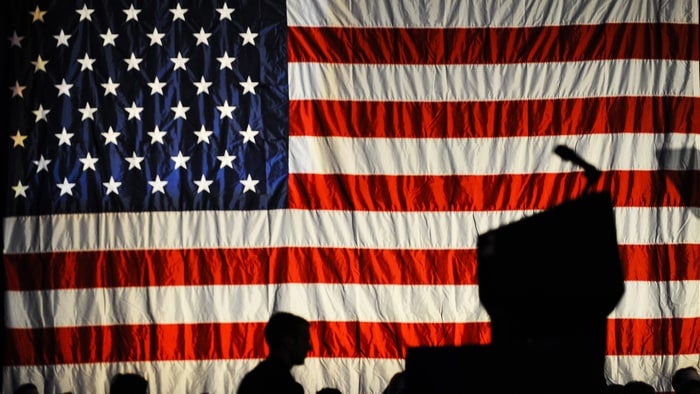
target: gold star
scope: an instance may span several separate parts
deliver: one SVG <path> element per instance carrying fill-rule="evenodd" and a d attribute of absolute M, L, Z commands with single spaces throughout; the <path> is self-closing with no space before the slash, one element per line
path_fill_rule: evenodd
<path fill-rule="evenodd" d="M 19 130 L 18 129 L 16 133 L 14 136 L 10 136 L 10 137 L 14 142 L 13 148 L 19 146 L 24 147 L 24 140 L 29 137 L 21 134 Z"/>
<path fill-rule="evenodd" d="M 23 90 L 27 87 L 22 85 L 21 84 L 20 86 L 18 81 L 16 81 L 14 86 L 10 86 L 9 89 L 12 90 L 12 97 L 18 96 L 23 98 Z"/>
<path fill-rule="evenodd" d="M 43 11 L 39 8 L 38 4 L 33 12 L 29 12 L 29 14 L 33 16 L 33 18 L 32 22 L 34 22 L 39 21 L 44 22 L 43 17 L 47 12 L 48 11 Z"/>
<path fill-rule="evenodd" d="M 40 70 L 46 72 L 46 64 L 50 61 L 46 60 L 43 60 L 39 54 L 36 61 L 31 61 L 31 62 L 35 67 L 35 72 L 40 71 Z"/>
<path fill-rule="evenodd" d="M 24 185 L 19 180 L 16 186 L 12 186 L 12 188 L 15 193 L 15 198 L 19 197 L 21 196 L 26 198 L 27 197 L 26 192 L 30 186 Z"/>

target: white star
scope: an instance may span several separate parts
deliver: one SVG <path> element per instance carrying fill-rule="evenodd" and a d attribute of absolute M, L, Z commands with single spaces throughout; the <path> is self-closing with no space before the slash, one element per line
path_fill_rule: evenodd
<path fill-rule="evenodd" d="M 154 194 L 157 192 L 165 193 L 164 187 L 166 186 L 168 182 L 166 181 L 162 181 L 159 177 L 157 174 L 155 181 L 148 181 L 149 185 L 151 185 L 153 189 L 152 190 L 152 194 Z"/>
<path fill-rule="evenodd" d="M 217 8 L 216 10 L 220 15 L 220 19 L 218 20 L 229 19 L 227 20 L 232 20 L 231 15 L 231 13 L 233 13 L 235 9 L 231 8 L 230 10 L 225 2 L 222 8 Z"/>
<path fill-rule="evenodd" d="M 101 85 L 105 90 L 104 95 L 112 94 L 116 96 L 117 94 L 116 88 L 121 84 L 117 83 L 116 83 L 111 80 L 111 77 L 109 77 L 107 83 L 102 83 Z"/>
<path fill-rule="evenodd" d="M 114 34 L 112 33 L 110 28 L 108 28 L 106 33 L 104 34 L 100 34 L 100 35 L 103 40 L 103 47 L 109 45 L 115 46 L 115 40 L 118 36 L 118 34 Z"/>
<path fill-rule="evenodd" d="M 185 21 L 185 17 L 184 14 L 189 10 L 185 9 L 182 9 L 179 3 L 178 3 L 175 9 L 170 9 L 169 11 L 174 14 L 173 15 L 173 21 L 180 19 L 184 21 Z"/>
<path fill-rule="evenodd" d="M 135 152 L 133 152 L 131 157 L 125 157 L 125 161 L 129 162 L 129 166 L 128 170 L 132 169 L 133 168 L 141 169 L 141 165 L 140 164 L 144 159 L 144 157 L 140 157 L 136 156 Z"/>
<path fill-rule="evenodd" d="M 87 119 L 91 119 L 94 120 L 94 114 L 97 110 L 97 108 L 91 108 L 89 103 L 86 103 L 84 108 L 78 108 L 78 111 L 82 113 L 82 117 L 81 120 L 83 121 Z"/>
<path fill-rule="evenodd" d="M 97 59 L 90 58 L 86 52 L 83 59 L 77 59 L 77 62 L 81 64 L 81 68 L 80 72 L 86 69 L 93 71 L 93 64 L 96 60 Z"/>
<path fill-rule="evenodd" d="M 60 183 L 56 185 L 61 189 L 60 196 L 65 195 L 63 194 L 68 194 L 72 196 L 72 189 L 75 185 L 75 183 L 69 183 L 65 177 L 63 183 Z"/>
<path fill-rule="evenodd" d="M 180 68 L 186 71 L 187 70 L 185 65 L 189 60 L 189 58 L 186 58 L 182 57 L 181 53 L 179 51 L 178 54 L 176 58 L 171 58 L 170 60 L 174 63 L 174 67 L 173 70 L 178 70 L 176 69 Z"/>
<path fill-rule="evenodd" d="M 128 64 L 127 71 L 132 70 L 130 69 L 140 70 L 139 65 L 142 61 L 142 58 L 136 58 L 133 52 L 131 55 L 129 59 L 124 59 L 124 61 Z"/>
<path fill-rule="evenodd" d="M 211 180 L 207 180 L 203 174 L 198 182 L 197 180 L 193 181 L 198 187 L 197 193 L 201 193 L 201 192 L 205 191 L 210 194 L 209 186 L 214 182 Z"/>
<path fill-rule="evenodd" d="M 47 12 L 48 11 L 43 11 L 39 8 L 38 4 L 34 11 L 28 13 L 33 16 L 32 22 L 34 22 L 39 21 L 44 22 L 43 17 Z"/>
<path fill-rule="evenodd" d="M 221 161 L 220 168 L 228 167 L 233 168 L 232 162 L 236 159 L 236 155 L 229 155 L 228 151 L 225 151 L 223 156 L 217 156 L 217 160 Z"/>
<path fill-rule="evenodd" d="M 48 165 L 51 161 L 52 160 L 45 159 L 42 153 L 39 160 L 34 160 L 33 163 L 38 166 L 37 167 L 37 173 L 42 172 L 40 171 L 44 170 L 48 172 Z"/>
<path fill-rule="evenodd" d="M 91 21 L 91 15 L 94 11 L 94 9 L 88 9 L 86 5 L 84 5 L 82 9 L 76 11 L 80 16 L 79 22 L 85 19 Z"/>
<path fill-rule="evenodd" d="M 57 40 L 57 47 L 64 45 L 67 47 L 69 46 L 68 41 L 68 39 L 72 36 L 70 35 L 66 35 L 63 30 L 62 28 L 58 35 L 54 35 L 53 37 Z"/>
<path fill-rule="evenodd" d="M 132 102 L 132 106 L 130 107 L 125 107 L 124 109 L 129 113 L 127 121 L 133 118 L 140 120 L 140 114 L 143 110 L 143 107 L 137 107 L 135 103 L 136 102 Z"/>
<path fill-rule="evenodd" d="M 171 156 L 171 159 L 175 162 L 175 166 L 174 169 L 180 168 L 181 167 L 185 169 L 187 169 L 187 167 L 186 163 L 190 160 L 190 156 L 183 156 L 181 151 L 179 151 L 177 156 Z"/>
<path fill-rule="evenodd" d="M 10 137 L 13 141 L 13 148 L 19 146 L 24 147 L 24 140 L 28 138 L 28 136 L 24 135 L 21 134 L 19 130 L 18 129 L 16 133 L 14 136 L 10 136 Z"/>
<path fill-rule="evenodd" d="M 12 90 L 12 97 L 18 96 L 23 98 L 23 90 L 26 89 L 26 86 L 21 85 L 20 86 L 18 81 L 16 81 L 14 86 L 9 87 L 10 90 Z"/>
<path fill-rule="evenodd" d="M 35 68 L 34 72 L 41 71 L 47 72 L 46 71 L 46 64 L 50 61 L 46 60 L 43 60 L 39 54 L 36 61 L 31 61 L 31 62 L 35 67 Z"/>
<path fill-rule="evenodd" d="M 147 84 L 151 89 L 151 95 L 153 95 L 157 93 L 163 95 L 163 87 L 167 85 L 166 84 L 165 82 L 160 82 L 157 76 L 153 82 L 148 82 Z"/>
<path fill-rule="evenodd" d="M 204 125 L 202 125 L 199 131 L 195 131 L 194 133 L 198 138 L 197 143 L 199 143 L 204 142 L 208 144 L 209 142 L 209 136 L 213 134 L 212 130 L 211 132 L 206 130 Z"/>
<path fill-rule="evenodd" d="M 238 132 L 244 137 L 243 143 L 251 142 L 255 144 L 255 138 L 259 133 L 259 131 L 252 130 L 250 125 L 248 125 L 246 130 Z"/>
<path fill-rule="evenodd" d="M 171 111 L 175 112 L 174 119 L 180 118 L 187 119 L 186 114 L 186 113 L 189 109 L 189 107 L 183 107 L 181 101 L 178 101 L 177 107 L 171 107 Z"/>
<path fill-rule="evenodd" d="M 83 165 L 83 171 L 85 171 L 91 168 L 94 172 L 96 170 L 95 166 L 96 162 L 100 159 L 96 158 L 93 158 L 89 152 L 88 152 L 85 158 L 80 158 L 79 161 L 84 164 Z"/>
<path fill-rule="evenodd" d="M 123 11 L 126 15 L 126 21 L 132 20 L 137 21 L 138 21 L 138 14 L 142 11 L 139 9 L 135 9 L 133 5 L 134 4 L 132 4 L 129 9 L 124 9 Z"/>
<path fill-rule="evenodd" d="M 71 144 L 70 139 L 73 137 L 74 133 L 68 133 L 65 127 L 64 126 L 61 133 L 55 133 L 55 136 L 59 139 L 58 146 L 65 144 L 70 146 Z"/>
<path fill-rule="evenodd" d="M 21 40 L 25 37 L 21 36 L 18 36 L 16 31 L 14 31 L 12 36 L 8 38 L 10 42 L 10 47 L 14 47 L 15 46 L 21 48 Z"/>
<path fill-rule="evenodd" d="M 58 94 L 59 98 L 62 94 L 64 94 L 70 98 L 70 94 L 69 89 L 72 88 L 73 84 L 70 84 L 66 83 L 65 78 L 64 78 L 61 83 L 54 86 L 59 90 Z"/>
<path fill-rule="evenodd" d="M 162 47 L 162 38 L 166 35 L 163 33 L 159 33 L 157 29 L 158 28 L 154 28 L 153 33 L 147 34 L 147 36 L 151 39 L 150 44 L 151 46 L 155 44 L 161 45 Z"/>
<path fill-rule="evenodd" d="M 253 180 L 250 174 L 249 173 L 247 179 L 238 181 L 245 186 L 244 187 L 243 193 L 250 191 L 257 193 L 255 186 L 260 182 L 257 180 Z"/>
<path fill-rule="evenodd" d="M 20 196 L 27 197 L 26 192 L 27 191 L 29 187 L 27 185 L 23 185 L 21 181 L 18 181 L 17 185 L 13 186 L 12 188 L 15 193 L 15 198 L 19 197 Z"/>
<path fill-rule="evenodd" d="M 248 27 L 245 33 L 239 33 L 239 34 L 243 39 L 243 46 L 249 43 L 255 46 L 255 44 L 254 40 L 258 35 L 258 33 L 252 33 L 249 27 Z"/>
<path fill-rule="evenodd" d="M 193 34 L 197 39 L 196 45 L 203 44 L 208 46 L 208 39 L 211 35 L 211 33 L 206 33 L 203 28 L 200 28 L 200 32 L 199 33 L 195 33 Z"/>
<path fill-rule="evenodd" d="M 120 133 L 119 132 L 115 132 L 111 126 L 110 125 L 107 132 L 103 132 L 102 135 L 104 136 L 105 140 L 105 146 L 111 143 L 118 146 L 118 142 L 117 139 L 120 135 Z"/>
<path fill-rule="evenodd" d="M 47 121 L 46 115 L 50 112 L 50 109 L 44 109 L 42 105 L 40 104 L 38 109 L 33 111 L 32 111 L 36 117 L 35 123 L 41 120 Z"/>
<path fill-rule="evenodd" d="M 224 119 L 222 118 L 227 117 L 233 120 L 233 116 L 232 113 L 236 108 L 236 106 L 229 106 L 229 105 L 226 99 L 224 103 L 222 106 L 217 106 L 216 108 L 221 112 L 220 117 L 220 119 Z"/>
<path fill-rule="evenodd" d="M 197 95 L 204 93 L 209 94 L 208 88 L 212 85 L 212 82 L 209 82 L 205 81 L 204 77 L 202 76 L 200 80 L 200 82 L 193 82 L 193 83 L 197 88 Z"/>
<path fill-rule="evenodd" d="M 113 177 L 114 176 L 110 176 L 110 178 L 109 182 L 103 182 L 103 184 L 106 188 L 106 194 L 109 195 L 110 193 L 114 193 L 118 195 L 119 195 L 118 187 L 121 185 L 121 182 L 116 182 Z"/>
<path fill-rule="evenodd" d="M 255 87 L 260 83 L 256 82 L 253 82 L 250 77 L 251 76 L 248 76 L 246 81 L 244 82 L 239 82 L 239 83 L 244 89 L 242 94 L 251 93 L 254 95 L 256 94 L 255 91 Z"/>
<path fill-rule="evenodd" d="M 156 125 L 154 130 L 146 133 L 151 137 L 151 144 L 155 144 L 157 142 L 163 144 L 164 144 L 163 138 L 167 133 L 167 131 L 161 131 L 157 125 Z"/>
<path fill-rule="evenodd" d="M 232 63 L 237 59 L 234 57 L 229 57 L 226 51 L 224 54 L 222 57 L 217 57 L 217 61 L 220 62 L 220 70 L 226 68 L 227 68 L 232 70 Z"/>

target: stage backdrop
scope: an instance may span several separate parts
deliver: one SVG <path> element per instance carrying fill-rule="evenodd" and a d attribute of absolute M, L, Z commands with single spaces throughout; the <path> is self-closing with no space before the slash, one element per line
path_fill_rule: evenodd
<path fill-rule="evenodd" d="M 475 245 L 479 234 L 579 195 L 586 184 L 581 170 L 551 153 L 558 144 L 567 145 L 604 172 L 596 189 L 612 191 L 627 292 L 609 319 L 606 375 L 610 382 L 647 381 L 661 391 L 670 391 L 669 377 L 675 368 L 699 364 L 700 334 L 700 41 L 698 0 L 532 0 L 350 1 L 346 0 L 40 1 L 3 3 L 4 181 L 3 251 L 5 348 L 4 393 L 23 382 L 33 382 L 47 393 L 103 393 L 116 372 L 141 372 L 156 393 L 233 393 L 242 377 L 266 354 L 262 332 L 269 314 L 282 309 L 311 320 L 313 349 L 305 365 L 294 370 L 309 393 L 323 386 L 339 387 L 344 393 L 379 393 L 402 364 L 407 346 L 490 343 L 489 317 L 478 301 Z"/>

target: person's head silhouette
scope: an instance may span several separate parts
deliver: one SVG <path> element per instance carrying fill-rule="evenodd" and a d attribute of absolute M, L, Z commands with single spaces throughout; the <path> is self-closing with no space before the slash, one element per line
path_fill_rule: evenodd
<path fill-rule="evenodd" d="M 642 381 L 630 381 L 623 386 L 622 391 L 623 394 L 652 394 L 656 392 L 654 387 L 647 383 Z"/>
<path fill-rule="evenodd" d="M 700 393 L 700 374 L 696 368 L 691 366 L 687 366 L 679 369 L 675 371 L 672 377 L 672 386 L 677 394 L 696 394 Z"/>
<path fill-rule="evenodd" d="M 277 312 L 271 316 L 266 325 L 264 333 L 269 349 L 269 356 L 277 359 L 283 362 L 290 367 L 303 364 L 307 354 L 311 350 L 310 337 L 310 325 L 308 321 L 296 315 L 286 312 Z"/>
<path fill-rule="evenodd" d="M 132 373 L 126 373 L 124 374 L 117 374 L 112 380 L 110 387 L 110 394 L 148 394 L 148 383 L 146 379 L 140 375 Z"/>
<path fill-rule="evenodd" d="M 297 382 L 291 373 L 292 367 L 303 364 L 307 354 L 311 350 L 310 339 L 310 323 L 303 318 L 287 312 L 278 312 L 271 315 L 264 329 L 264 335 L 269 351 L 267 357 L 252 370 L 245 375 L 238 389 L 236 394 L 266 394 L 271 393 L 304 394 L 305 390 L 301 384 Z"/>
<path fill-rule="evenodd" d="M 37 394 L 39 393 L 38 389 L 35 384 L 29 383 L 25 383 L 16 388 L 17 389 L 13 392 L 16 394 Z"/>

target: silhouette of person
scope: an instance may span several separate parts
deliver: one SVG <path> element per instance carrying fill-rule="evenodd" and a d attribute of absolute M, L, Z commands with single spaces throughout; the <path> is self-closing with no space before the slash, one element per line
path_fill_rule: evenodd
<path fill-rule="evenodd" d="M 622 388 L 622 393 L 627 394 L 651 394 L 656 393 L 655 388 L 649 384 L 645 382 L 639 381 L 630 381 L 624 385 L 623 390 Z"/>
<path fill-rule="evenodd" d="M 34 384 L 30 383 L 25 383 L 16 388 L 16 389 L 13 394 L 39 394 L 38 389 Z"/>
<path fill-rule="evenodd" d="M 339 390 L 334 388 L 324 388 L 320 390 L 315 394 L 341 394 L 343 393 Z"/>
<path fill-rule="evenodd" d="M 700 394 L 700 374 L 694 367 L 690 366 L 688 367 L 681 368 L 675 371 L 672 377 L 672 387 L 677 394 Z"/>
<path fill-rule="evenodd" d="M 611 384 L 606 385 L 604 391 L 605 394 L 619 394 L 623 393 L 624 385 L 619 384 L 615 383 L 611 383 Z"/>
<path fill-rule="evenodd" d="M 148 394 L 148 383 L 146 379 L 139 374 L 131 373 L 127 373 L 123 374 L 117 374 L 112 380 L 110 387 L 110 394 Z"/>
<path fill-rule="evenodd" d="M 387 386 L 383 391 L 382 394 L 403 394 L 407 392 L 406 385 L 406 371 L 401 371 L 393 375 L 389 382 Z"/>
<path fill-rule="evenodd" d="M 291 373 L 291 367 L 303 364 L 307 354 L 311 350 L 310 335 L 310 325 L 308 321 L 296 315 L 286 312 L 276 312 L 270 317 L 264 329 L 265 339 L 269 349 L 266 359 L 260 362 L 255 368 L 245 375 L 238 389 L 236 394 L 304 394 L 304 387 L 296 381 Z M 318 394 L 341 394 L 337 389 L 323 388 Z"/>

